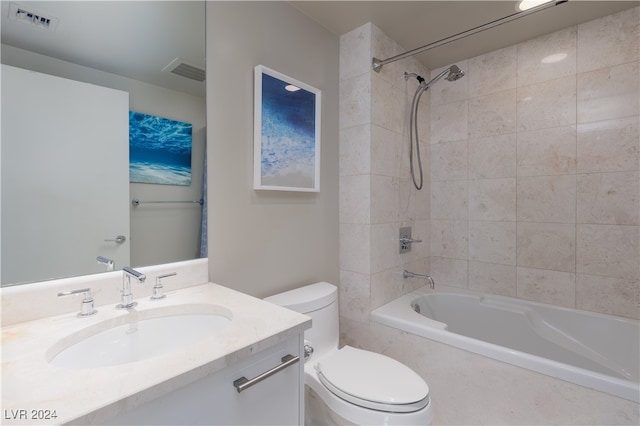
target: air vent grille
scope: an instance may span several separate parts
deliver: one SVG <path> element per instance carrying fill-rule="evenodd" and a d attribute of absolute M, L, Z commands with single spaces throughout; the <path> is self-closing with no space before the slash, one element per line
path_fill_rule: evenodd
<path fill-rule="evenodd" d="M 46 15 L 32 10 L 28 10 L 21 6 L 15 3 L 10 3 L 9 14 L 10 19 L 40 28 L 45 30 L 54 31 L 56 28 L 59 20 L 55 17 Z"/>
<path fill-rule="evenodd" d="M 170 72 L 177 75 L 194 80 L 201 82 L 205 80 L 206 76 L 205 70 L 197 67 L 197 66 L 187 63 L 180 58 L 176 58 L 168 65 L 161 70 L 164 72 Z"/>

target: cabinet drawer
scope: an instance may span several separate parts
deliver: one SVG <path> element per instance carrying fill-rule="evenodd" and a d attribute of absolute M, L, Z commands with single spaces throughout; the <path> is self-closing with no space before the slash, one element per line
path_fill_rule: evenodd
<path fill-rule="evenodd" d="M 277 345 L 266 349 L 229 367 L 115 417 L 106 422 L 111 424 L 196 425 L 289 425 L 300 424 L 303 417 L 303 375 L 302 336 L 297 336 Z M 234 382 L 242 377 L 253 379 L 279 366 L 287 355 L 300 357 L 300 361 L 285 367 L 239 392 Z"/>

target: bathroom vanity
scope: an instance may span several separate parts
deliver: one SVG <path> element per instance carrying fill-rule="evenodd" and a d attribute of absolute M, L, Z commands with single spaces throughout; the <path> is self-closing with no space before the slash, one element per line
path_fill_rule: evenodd
<path fill-rule="evenodd" d="M 213 283 L 203 284 L 167 291 L 165 300 L 150 300 L 141 293 L 133 310 L 117 310 L 112 303 L 104 305 L 99 303 L 100 292 L 95 292 L 98 314 L 78 318 L 77 311 L 2 326 L 2 425 L 47 424 L 300 424 L 304 423 L 303 396 L 303 333 L 312 323 L 307 317 Z M 152 351 L 139 351 L 131 358 L 109 358 L 99 354 L 101 346 L 110 339 L 101 339 L 99 335 L 124 326 L 134 333 L 145 333 L 148 324 L 154 341 L 134 340 L 141 346 L 156 345 Z M 198 327 L 188 325 L 193 315 L 220 317 L 223 325 L 206 335 L 196 335 L 192 341 L 171 346 L 176 332 L 182 326 L 186 334 Z M 64 352 L 77 349 L 67 363 L 60 360 Z M 166 327 L 167 342 L 157 338 Z"/>

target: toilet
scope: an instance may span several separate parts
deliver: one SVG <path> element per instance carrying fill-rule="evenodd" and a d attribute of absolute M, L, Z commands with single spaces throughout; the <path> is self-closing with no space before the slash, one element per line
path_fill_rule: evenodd
<path fill-rule="evenodd" d="M 338 349 L 339 329 L 339 316 L 336 286 L 325 282 L 320 282 L 268 297 L 264 300 L 312 317 L 312 328 L 305 332 L 305 424 L 310 425 L 430 425 L 433 416 L 427 383 L 415 372 L 403 364 L 387 356 L 347 346 Z"/>

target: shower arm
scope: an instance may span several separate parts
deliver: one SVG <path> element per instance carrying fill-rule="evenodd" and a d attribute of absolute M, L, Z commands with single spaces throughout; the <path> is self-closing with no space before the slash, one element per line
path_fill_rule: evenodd
<path fill-rule="evenodd" d="M 555 6 L 568 2 L 570 0 L 555 0 L 544 3 L 537 6 L 493 21 L 488 23 L 462 32 L 452 36 L 447 37 L 438 41 L 425 45 L 383 60 L 373 57 L 372 60 L 372 69 L 379 73 L 383 66 L 389 63 L 397 61 L 452 42 L 498 26 L 526 16 L 546 9 Z"/>

